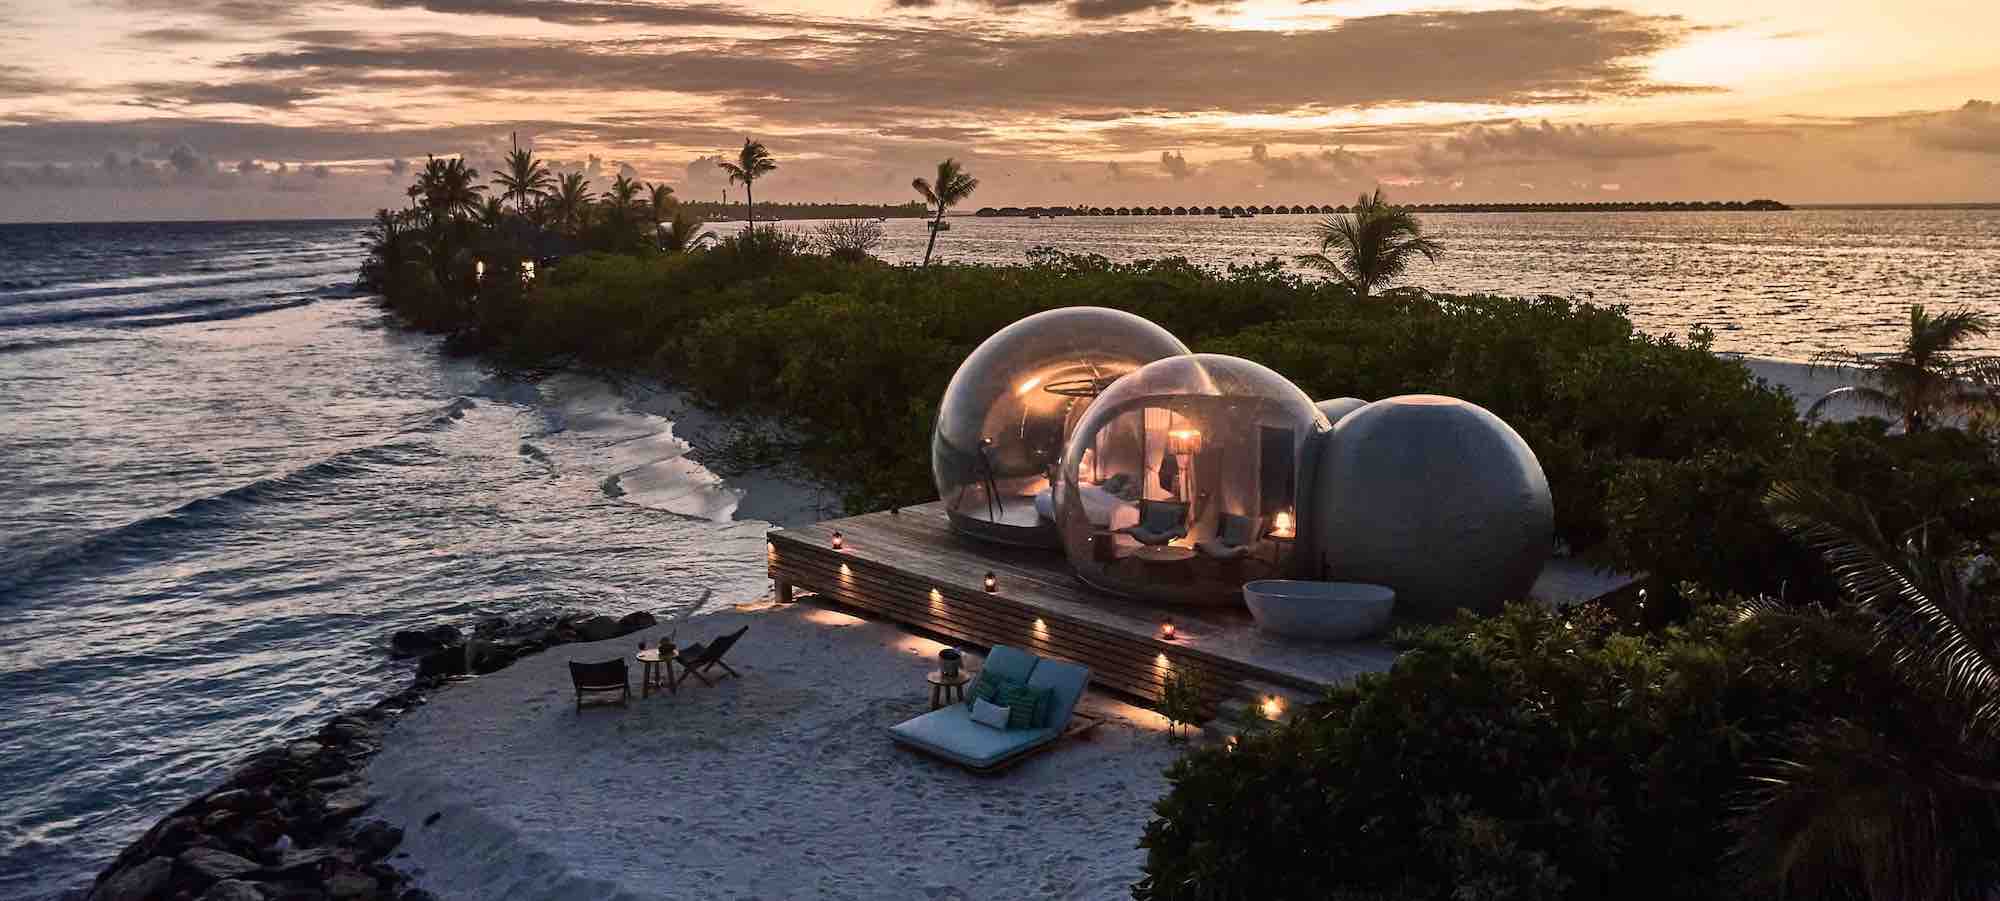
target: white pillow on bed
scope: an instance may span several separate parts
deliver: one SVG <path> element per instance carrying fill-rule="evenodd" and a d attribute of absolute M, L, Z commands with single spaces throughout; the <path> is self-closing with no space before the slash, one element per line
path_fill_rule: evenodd
<path fill-rule="evenodd" d="M 971 719 L 975 722 L 995 729 L 1006 730 L 1010 713 L 1009 708 L 996 705 L 982 698 L 974 701 Z"/>

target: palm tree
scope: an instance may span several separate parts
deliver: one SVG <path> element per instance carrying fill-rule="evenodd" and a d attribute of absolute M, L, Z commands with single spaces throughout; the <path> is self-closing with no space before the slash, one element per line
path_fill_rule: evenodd
<path fill-rule="evenodd" d="M 975 191 L 979 184 L 979 180 L 963 170 L 954 158 L 948 158 L 938 164 L 935 183 L 927 182 L 922 176 L 913 180 L 912 187 L 936 210 L 922 265 L 927 266 L 932 254 L 938 232 L 942 226 L 942 217 L 948 208 L 965 200 Z"/>
<path fill-rule="evenodd" d="M 671 217 L 659 227 L 658 234 L 661 250 L 670 253 L 686 253 L 716 240 L 716 234 L 704 231 L 702 221 L 687 211 L 677 208 L 672 212 Z"/>
<path fill-rule="evenodd" d="M 1372 195 L 1361 195 L 1349 215 L 1326 219 L 1314 226 L 1321 252 L 1297 256 L 1298 264 L 1331 274 L 1362 299 L 1399 277 L 1419 254 L 1434 262 L 1443 252 L 1437 242 L 1423 236 L 1420 222 L 1408 210 L 1388 204 L 1379 186 Z"/>
<path fill-rule="evenodd" d="M 606 195 L 606 200 L 617 209 L 623 211 L 632 211 L 638 204 L 638 198 L 642 190 L 639 182 L 621 174 L 616 177 L 610 190 Z"/>
<path fill-rule="evenodd" d="M 379 291 L 386 289 L 391 279 L 409 262 L 423 262 L 422 245 L 416 240 L 417 214 L 414 210 L 397 210 L 379 209 L 365 235 L 368 256 L 362 267 L 360 281 L 364 288 Z"/>
<path fill-rule="evenodd" d="M 761 142 L 752 141 L 747 136 L 735 162 L 722 161 L 717 164 L 728 174 L 728 182 L 744 184 L 748 227 L 754 230 L 754 201 L 751 184 L 757 179 L 775 170 L 777 165 Z"/>
<path fill-rule="evenodd" d="M 1736 822 L 1736 859 L 1757 882 L 1800 896 L 1851 896 L 1842 888 L 1857 885 L 1873 900 L 1985 898 L 1994 875 L 1986 852 L 2000 836 L 2000 785 L 1992 763 L 2000 753 L 2000 620 L 1990 613 L 1992 601 L 1964 578 L 1967 547 L 1939 547 L 1921 530 L 1892 542 L 1857 499 L 1831 491 L 1781 484 L 1766 500 L 1777 524 L 1815 548 L 1829 564 L 1849 609 L 1837 613 L 1783 610 L 1768 602 L 1752 604 L 1744 614 L 1776 621 L 1799 638 L 1818 639 L 1805 647 L 1815 666 L 1838 654 L 1857 663 L 1852 714 L 1822 717 L 1801 730 L 1776 757 L 1765 762 Z"/>
<path fill-rule="evenodd" d="M 501 197 L 488 196 L 478 205 L 473 214 L 473 218 L 480 226 L 490 229 L 497 228 L 510 213 Z"/>
<path fill-rule="evenodd" d="M 530 150 L 516 146 L 505 159 L 506 170 L 496 177 L 495 183 L 503 189 L 502 197 L 513 202 L 516 210 L 525 211 L 531 200 L 538 200 L 548 194 L 555 184 L 555 178 L 543 161 L 536 159 Z"/>
<path fill-rule="evenodd" d="M 438 218 L 454 218 L 461 215 L 477 213 L 485 187 L 477 184 L 478 172 L 465 165 L 462 157 L 442 161 L 431 155 L 408 193 L 426 213 Z"/>
<path fill-rule="evenodd" d="M 652 218 L 655 223 L 664 223 L 668 221 L 672 210 L 678 203 L 672 187 L 663 183 L 657 184 L 650 183 L 646 186 L 649 193 L 649 206 Z"/>
<path fill-rule="evenodd" d="M 558 182 L 549 202 L 553 219 L 558 228 L 573 231 L 581 224 L 593 200 L 592 192 L 588 189 L 588 181 L 582 173 L 573 172 L 563 175 Z"/>
<path fill-rule="evenodd" d="M 2000 357 L 1960 355 L 1955 351 L 1972 338 L 1986 336 L 2000 324 L 1988 314 L 1962 308 L 1932 316 L 1921 304 L 1910 306 L 1909 331 L 1900 350 L 1890 353 L 1823 352 L 1814 356 L 1812 367 L 1858 372 L 1868 384 L 1845 386 L 1825 393 L 1806 410 L 1808 419 L 1816 418 L 1828 402 L 1844 396 L 1899 418 L 1906 433 L 1919 433 L 1955 415 L 1990 416 L 2000 411 L 2000 396 L 1993 387 L 2000 378 Z"/>

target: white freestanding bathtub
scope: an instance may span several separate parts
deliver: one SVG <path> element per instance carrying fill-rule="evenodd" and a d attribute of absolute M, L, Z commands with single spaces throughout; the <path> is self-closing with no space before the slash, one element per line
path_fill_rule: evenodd
<path fill-rule="evenodd" d="M 1244 599 L 1259 629 L 1276 634 L 1335 641 L 1353 640 L 1381 632 L 1387 625 L 1395 598 L 1395 591 L 1385 586 L 1361 583 L 1290 580 L 1258 580 L 1243 585 Z"/>

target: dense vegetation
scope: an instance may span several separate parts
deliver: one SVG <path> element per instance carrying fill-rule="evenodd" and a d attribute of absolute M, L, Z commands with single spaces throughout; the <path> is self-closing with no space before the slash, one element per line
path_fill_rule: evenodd
<path fill-rule="evenodd" d="M 1147 833 L 1142 899 L 1335 897 L 1430 898 L 1975 898 L 1995 883 L 2000 836 L 2000 646 L 1985 569 L 2000 521 L 2000 466 L 1988 418 L 1909 370 L 1954 360 L 1925 333 L 1920 310 L 1906 352 L 1851 359 L 1905 415 L 1840 423 L 1801 422 L 1791 399 L 1708 349 L 1708 335 L 1643 336 L 1618 309 L 1558 299 L 1357 292 L 1394 276 L 1332 228 L 1321 253 L 1339 281 L 1301 278 L 1273 262 L 1212 271 L 1175 259 L 1115 265 L 1099 257 L 1036 251 L 1024 266 L 886 266 L 866 253 L 880 232 L 858 222 L 805 237 L 762 229 L 698 241 L 672 203 L 648 202 L 629 184 L 598 202 L 522 199 L 515 215 L 563 237 L 575 252 L 525 278 L 539 245 L 458 185 L 463 175 L 435 160 L 411 210 L 380 217 L 364 278 L 409 320 L 520 374 L 576 367 L 669 381 L 753 424 L 716 465 L 788 462 L 841 489 L 855 511 L 932 498 L 927 441 L 939 398 L 956 365 L 994 330 L 1035 311 L 1078 304 L 1121 308 L 1160 323 L 1198 350 L 1237 354 L 1272 366 L 1317 398 L 1439 392 L 1480 403 L 1512 424 L 1536 452 L 1553 487 L 1558 535 L 1574 550 L 1653 578 L 1650 603 L 1552 613 L 1524 608 L 1401 637 L 1406 651 L 1392 671 L 1343 688 L 1292 722 L 1183 759 Z M 1350 232 L 1421 237 L 1405 220 L 1356 221 Z"/>

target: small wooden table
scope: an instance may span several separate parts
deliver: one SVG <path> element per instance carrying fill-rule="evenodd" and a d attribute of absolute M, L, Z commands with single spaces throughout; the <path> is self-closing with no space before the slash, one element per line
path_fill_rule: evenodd
<path fill-rule="evenodd" d="M 649 696 L 652 691 L 664 685 L 667 691 L 677 694 L 677 684 L 673 673 L 672 662 L 677 656 L 677 649 L 669 648 L 663 658 L 660 650 L 656 648 L 639 651 L 635 656 L 643 664 L 642 677 L 642 698 Z"/>
<path fill-rule="evenodd" d="M 954 676 L 947 677 L 939 670 L 933 670 L 928 673 L 926 678 L 930 686 L 930 708 L 936 710 L 953 701 L 964 702 L 964 686 L 971 681 L 972 676 L 963 670 Z"/>
<path fill-rule="evenodd" d="M 1142 546 L 1134 552 L 1134 556 L 1150 563 L 1177 563 L 1192 559 L 1196 552 L 1191 548 L 1169 544 Z"/>

